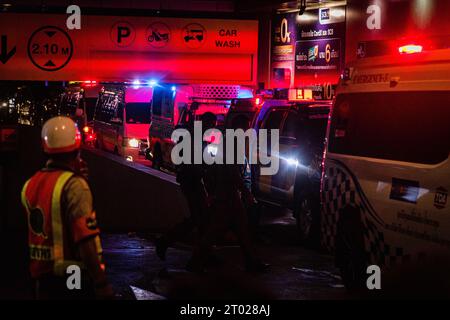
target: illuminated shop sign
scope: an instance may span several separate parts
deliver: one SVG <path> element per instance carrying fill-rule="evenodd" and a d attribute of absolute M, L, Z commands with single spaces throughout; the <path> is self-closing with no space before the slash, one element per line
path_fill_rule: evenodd
<path fill-rule="evenodd" d="M 344 63 L 345 35 L 345 6 L 337 6 L 308 10 L 302 15 L 297 18 L 297 37 L 295 53 L 295 82 L 296 86 L 317 83 L 337 82 Z"/>

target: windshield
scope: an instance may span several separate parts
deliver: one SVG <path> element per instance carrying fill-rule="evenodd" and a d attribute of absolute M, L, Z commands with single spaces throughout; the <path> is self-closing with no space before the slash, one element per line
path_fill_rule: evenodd
<path fill-rule="evenodd" d="M 332 117 L 329 138 L 329 152 L 358 156 L 427 164 L 436 164 L 442 162 L 448 158 L 450 150 L 450 92 L 412 92 L 360 93 L 341 95 L 337 97 Z"/>
<path fill-rule="evenodd" d="M 63 94 L 61 101 L 60 109 L 59 114 L 60 112 L 60 115 L 71 117 L 75 116 L 76 111 L 77 107 L 79 107 L 81 95 L 78 91 L 73 93 L 67 93 Z"/>
<path fill-rule="evenodd" d="M 126 106 L 126 122 L 130 124 L 149 124 L 151 119 L 151 104 L 149 103 L 127 103 Z"/>

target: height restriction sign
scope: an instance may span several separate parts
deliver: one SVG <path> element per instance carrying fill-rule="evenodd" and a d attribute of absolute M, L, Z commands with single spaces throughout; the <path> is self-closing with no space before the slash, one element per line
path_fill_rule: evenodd
<path fill-rule="evenodd" d="M 33 32 L 28 42 L 28 55 L 32 63 L 38 68 L 45 71 L 56 71 L 62 68 L 68 64 L 73 54 L 73 44 L 68 34 L 64 30 L 54 26 L 44 26 Z"/>

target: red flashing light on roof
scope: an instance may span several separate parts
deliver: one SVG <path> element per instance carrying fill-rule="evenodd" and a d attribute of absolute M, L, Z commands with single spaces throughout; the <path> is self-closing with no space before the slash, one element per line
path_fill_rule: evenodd
<path fill-rule="evenodd" d="M 424 48 L 420 45 L 413 44 L 409 44 L 407 45 L 406 45 L 399 47 L 399 53 L 402 54 L 410 54 L 421 53 L 423 49 Z"/>
<path fill-rule="evenodd" d="M 313 98 L 313 94 L 312 90 L 308 89 L 304 89 L 303 92 L 303 99 L 308 100 L 312 100 Z"/>
<path fill-rule="evenodd" d="M 313 100 L 313 93 L 311 89 L 304 89 L 299 88 L 295 89 L 289 89 L 288 96 L 288 100 L 293 101 L 309 100 Z"/>
<path fill-rule="evenodd" d="M 84 86 L 87 87 L 91 87 L 96 85 L 97 83 L 97 81 L 93 80 L 87 80 L 83 82 Z"/>

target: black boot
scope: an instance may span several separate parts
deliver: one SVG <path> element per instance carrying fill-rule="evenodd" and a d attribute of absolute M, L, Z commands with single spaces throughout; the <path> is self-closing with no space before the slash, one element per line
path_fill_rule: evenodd
<path fill-rule="evenodd" d="M 165 261 L 166 255 L 167 250 L 169 246 L 167 241 L 163 236 L 158 238 L 155 241 L 155 250 L 157 255 L 161 260 Z"/>

